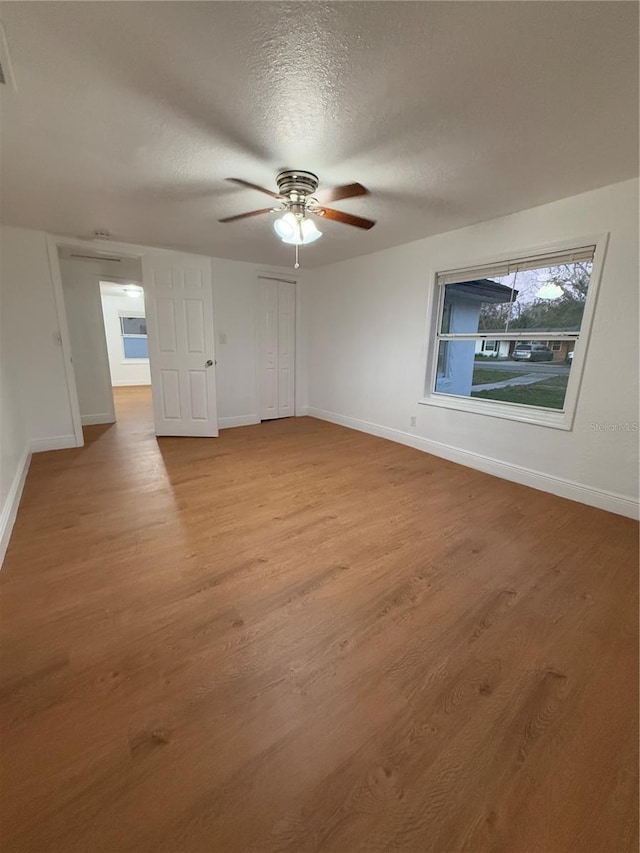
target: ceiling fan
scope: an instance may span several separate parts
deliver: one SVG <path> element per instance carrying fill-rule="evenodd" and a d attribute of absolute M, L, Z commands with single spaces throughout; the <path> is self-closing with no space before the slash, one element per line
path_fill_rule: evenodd
<path fill-rule="evenodd" d="M 284 212 L 283 216 L 274 222 L 274 229 L 283 242 L 295 246 L 296 251 L 295 268 L 299 268 L 298 255 L 299 246 L 309 244 L 323 235 L 309 214 L 367 230 L 375 226 L 375 221 L 323 206 L 325 202 L 331 202 L 368 195 L 369 191 L 357 182 L 322 191 L 316 196 L 319 180 L 315 174 L 301 170 L 284 170 L 276 176 L 277 192 L 238 178 L 226 178 L 230 182 L 262 192 L 279 201 L 278 205 L 220 219 L 221 223 L 232 222 L 271 212 Z"/>

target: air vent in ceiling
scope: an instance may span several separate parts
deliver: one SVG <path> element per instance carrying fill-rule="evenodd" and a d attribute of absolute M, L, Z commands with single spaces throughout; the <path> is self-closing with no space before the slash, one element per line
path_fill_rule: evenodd
<path fill-rule="evenodd" d="M 70 253 L 69 258 L 82 259 L 101 261 L 121 262 L 122 258 L 103 255 L 88 255 L 84 254 Z"/>
<path fill-rule="evenodd" d="M 9 56 L 5 31 L 1 20 L 0 22 L 0 84 L 5 85 L 11 88 L 15 91 L 16 87 L 15 81 Z"/>

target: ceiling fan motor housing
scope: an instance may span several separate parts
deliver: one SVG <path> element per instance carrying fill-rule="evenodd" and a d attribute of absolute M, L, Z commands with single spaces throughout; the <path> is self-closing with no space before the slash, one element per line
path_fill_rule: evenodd
<path fill-rule="evenodd" d="M 279 193 L 288 198 L 293 202 L 299 201 L 303 201 L 308 197 L 313 195 L 317 189 L 319 184 L 319 180 L 317 176 L 311 172 L 299 170 L 286 170 L 279 173 L 276 179 Z"/>

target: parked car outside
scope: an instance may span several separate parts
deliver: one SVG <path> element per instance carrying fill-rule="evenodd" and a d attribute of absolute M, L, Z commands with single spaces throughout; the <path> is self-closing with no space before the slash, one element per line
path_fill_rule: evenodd
<path fill-rule="evenodd" d="M 573 350 L 568 352 L 565 360 L 568 365 L 570 366 L 572 365 L 574 352 L 573 353 Z"/>
<path fill-rule="evenodd" d="M 520 361 L 553 361 L 553 352 L 547 347 L 541 344 L 521 344 L 516 347 L 511 356 L 513 360 Z"/>

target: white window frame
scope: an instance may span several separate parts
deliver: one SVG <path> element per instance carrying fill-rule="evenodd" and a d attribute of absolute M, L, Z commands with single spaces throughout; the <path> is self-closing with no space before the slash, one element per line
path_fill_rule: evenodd
<path fill-rule="evenodd" d="M 465 258 L 455 267 L 434 269 L 428 274 L 431 282 L 427 310 L 427 360 L 424 396 L 418 400 L 419 404 L 445 408 L 565 430 L 571 430 L 573 426 L 605 258 L 609 235 L 605 233 L 572 239 L 556 243 L 518 249 L 482 258 Z M 544 259 L 545 255 L 560 254 L 591 245 L 595 246 L 590 283 L 579 333 L 558 333 L 556 340 L 575 340 L 573 361 L 571 365 L 563 409 L 561 410 L 447 394 L 435 391 L 439 341 L 443 338 L 437 333 L 444 300 L 445 288 L 440 279 L 447 273 L 461 273 L 467 270 L 477 278 L 478 268 L 496 266 L 521 258 Z M 535 333 L 525 330 L 515 330 L 507 333 L 509 340 L 526 339 L 549 339 L 549 332 Z M 463 335 L 457 339 L 476 340 L 480 338 L 496 339 L 496 332 Z"/>
<path fill-rule="evenodd" d="M 134 310 L 126 311 L 123 309 L 118 311 L 118 317 L 120 325 L 121 359 L 121 364 L 126 365 L 149 364 L 149 358 L 127 358 L 125 354 L 124 345 L 124 338 L 144 338 L 148 339 L 148 335 L 135 335 L 122 332 L 122 318 L 133 318 L 146 319 L 146 313 Z"/>

